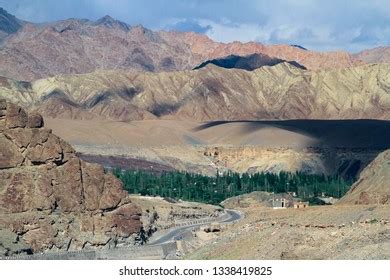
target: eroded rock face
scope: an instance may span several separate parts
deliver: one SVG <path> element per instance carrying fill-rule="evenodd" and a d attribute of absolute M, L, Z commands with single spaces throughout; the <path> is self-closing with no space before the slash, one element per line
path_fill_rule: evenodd
<path fill-rule="evenodd" d="M 0 229 L 7 233 L 7 240 L 0 237 L 0 253 L 5 254 L 19 253 L 31 251 L 36 252 L 48 250 L 75 250 L 97 246 L 109 246 L 120 243 L 133 243 L 132 235 L 137 233 L 141 229 L 140 214 L 140 209 L 129 200 L 121 182 L 112 175 L 105 172 L 102 166 L 84 162 L 77 157 L 72 147 L 43 126 L 43 118 L 37 113 L 29 114 L 20 106 L 0 100 Z M 18 241 L 9 242 L 9 236 Z M 14 247 L 9 245 L 15 243 Z"/>
<path fill-rule="evenodd" d="M 6 87 L 0 83 L 0 96 L 27 107 L 36 109 L 46 117 L 59 119 L 104 120 L 126 121 L 135 120 L 149 120 L 162 118 L 197 121 L 231 120 L 318 119 L 390 119 L 390 95 L 388 94 L 390 86 L 390 64 L 375 64 L 352 67 L 347 69 L 316 71 L 303 70 L 285 62 L 272 66 L 264 66 L 252 71 L 243 71 L 239 69 L 227 69 L 210 64 L 196 71 L 174 71 L 143 74 L 135 71 L 103 70 L 81 75 L 59 75 L 54 78 L 40 79 L 28 84 L 29 88 L 21 87 L 18 81 L 6 79 Z M 28 94 L 32 99 L 24 98 Z"/>

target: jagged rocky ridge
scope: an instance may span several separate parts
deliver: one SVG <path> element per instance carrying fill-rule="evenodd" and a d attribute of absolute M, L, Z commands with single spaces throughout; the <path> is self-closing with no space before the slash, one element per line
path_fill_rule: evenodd
<path fill-rule="evenodd" d="M 0 75 L 21 80 L 32 80 L 60 74 L 83 73 L 93 72 L 99 69 L 133 69 L 153 72 L 191 69 L 205 61 L 230 55 L 248 55 L 256 53 L 262 54 L 288 61 L 296 61 L 310 70 L 345 68 L 362 63 L 346 52 L 318 52 L 306 50 L 287 45 L 265 45 L 256 42 L 240 43 L 242 42 L 222 43 L 216 42 L 204 35 L 190 32 L 179 32 L 153 31 L 141 26 L 132 26 L 107 16 L 95 21 L 83 19 L 70 19 L 40 24 L 25 22 L 21 25 L 19 20 L 4 12 L 12 22 L 11 26 L 8 21 L 3 24 L 0 20 L 0 28 L 11 28 L 12 33 L 5 33 L 4 41 L 0 48 Z"/>
<path fill-rule="evenodd" d="M 30 252 L 78 250 L 93 247 L 109 247 L 121 244 L 134 244 L 134 234 L 138 233 L 142 225 L 140 221 L 140 209 L 131 202 L 123 188 L 122 183 L 111 174 L 105 172 L 100 165 L 87 163 L 79 159 L 71 146 L 43 126 L 43 119 L 39 113 L 28 113 L 20 107 L 0 99 L 0 255 L 8 255 L 25 252 Z"/>

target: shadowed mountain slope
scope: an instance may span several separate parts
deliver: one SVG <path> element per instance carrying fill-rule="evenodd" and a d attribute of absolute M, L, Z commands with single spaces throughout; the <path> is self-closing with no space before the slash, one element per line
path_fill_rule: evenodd
<path fill-rule="evenodd" d="M 240 131 L 243 135 L 253 133 L 270 127 L 292 132 L 298 135 L 303 135 L 313 140 L 307 144 L 318 147 L 322 146 L 329 147 L 367 148 L 380 149 L 386 149 L 390 148 L 390 121 L 382 120 L 284 120 L 282 121 L 223 121 L 209 122 L 194 128 L 194 132 L 200 133 L 207 130 L 216 130 L 220 127 L 236 124 L 242 126 Z M 275 143 L 275 146 L 284 146 L 279 144 Z M 278 138 L 273 140 L 278 142 Z M 261 137 L 257 140 L 261 141 Z M 280 142 L 284 139 L 279 139 Z"/>
<path fill-rule="evenodd" d="M 390 204 L 390 187 L 389 183 L 390 179 L 390 150 L 387 150 L 378 155 L 375 160 L 370 163 L 361 173 L 358 181 L 354 183 L 350 190 L 339 202 L 339 204 Z"/>
<path fill-rule="evenodd" d="M 276 58 L 272 58 L 266 55 L 260 54 L 251 54 L 253 55 L 243 56 L 231 55 L 224 58 L 215 59 L 204 62 L 198 66 L 194 68 L 194 70 L 202 68 L 209 64 L 213 64 L 220 67 L 231 69 L 231 68 L 242 69 L 246 70 L 251 71 L 264 66 L 273 66 L 282 63 L 288 63 L 296 67 L 306 70 L 306 68 L 298 63 L 294 61 L 287 61 L 280 59 Z"/>
<path fill-rule="evenodd" d="M 18 19 L 14 16 L 10 14 L 6 11 L 0 7 L 0 43 L 9 35 L 15 33 L 20 29 L 21 29 L 24 23 L 24 22 Z"/>

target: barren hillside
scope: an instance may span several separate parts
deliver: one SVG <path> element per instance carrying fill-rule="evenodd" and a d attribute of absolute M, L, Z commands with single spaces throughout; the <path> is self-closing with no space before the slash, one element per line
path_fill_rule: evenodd
<path fill-rule="evenodd" d="M 382 151 L 389 148 L 390 126 L 389 121 L 361 120 L 347 120 L 343 121 L 331 120 L 249 121 L 198 123 L 199 122 L 168 120 L 151 120 L 124 122 L 86 120 L 48 119 L 46 124 L 56 133 L 74 145 L 77 151 L 86 154 L 116 157 L 120 164 L 116 165 L 114 160 L 101 158 L 99 163 L 106 164 L 111 161 L 114 165 L 124 169 L 127 161 L 128 168 L 145 166 L 138 161 L 144 160 L 147 167 L 153 166 L 158 170 L 163 166 L 177 169 L 214 175 L 217 169 L 221 171 L 229 169 L 239 172 L 271 171 L 276 172 L 282 170 L 294 172 L 299 170 L 311 173 L 337 173 L 347 177 L 354 176 Z"/>
<path fill-rule="evenodd" d="M 303 209 L 292 209 L 276 210 L 262 206 L 258 201 L 252 200 L 250 206 L 239 209 L 246 214 L 245 219 L 238 223 L 225 228 L 213 238 L 200 243 L 200 248 L 188 253 L 184 258 L 191 259 L 297 259 L 390 259 L 390 222 L 388 214 L 390 209 L 388 205 L 376 206 L 316 206 Z"/>
<path fill-rule="evenodd" d="M 226 69 L 211 65 L 199 70 L 155 73 L 128 71 L 98 71 L 90 74 L 74 75 L 62 75 L 51 78 L 38 80 L 31 83 L 19 82 L 7 79 L 1 79 L 0 96 L 39 110 L 44 116 L 58 118 L 119 120 L 124 121 L 163 118 L 187 119 L 200 121 L 215 120 L 234 120 L 283 119 L 357 119 L 361 118 L 390 119 L 390 75 L 390 65 L 366 65 L 340 70 L 318 71 L 306 71 L 284 63 L 269 67 L 262 67 L 251 72 L 238 69 Z"/>
<path fill-rule="evenodd" d="M 339 202 L 341 204 L 390 204 L 390 183 L 389 185 L 390 177 L 390 150 L 386 150 L 386 151 L 378 155 L 361 173 L 358 181 L 354 183 L 350 190 Z"/>
<path fill-rule="evenodd" d="M 390 47 L 386 46 L 382 46 L 384 47 L 379 47 L 371 49 L 364 50 L 354 55 L 353 56 L 353 57 L 366 63 L 390 63 Z"/>
<path fill-rule="evenodd" d="M 95 21 L 80 19 L 71 19 L 41 24 L 29 23 L 24 23 L 2 10 L 0 17 L 0 40 L 4 38 L 4 43 L 0 47 L 0 75 L 21 80 L 32 80 L 60 74 L 83 73 L 92 72 L 98 69 L 134 69 L 146 71 L 179 70 L 191 69 L 207 60 L 232 55 L 246 55 L 258 53 L 289 61 L 295 61 L 312 70 L 344 68 L 361 63 L 346 52 L 320 52 L 310 51 L 287 45 L 273 45 L 267 46 L 256 42 L 242 43 L 238 42 L 228 43 L 215 42 L 204 35 L 188 32 L 153 31 L 140 26 L 132 26 L 107 16 Z"/>

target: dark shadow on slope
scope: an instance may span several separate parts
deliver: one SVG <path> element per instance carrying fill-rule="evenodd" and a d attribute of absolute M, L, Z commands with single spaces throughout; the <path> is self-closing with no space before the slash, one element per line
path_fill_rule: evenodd
<path fill-rule="evenodd" d="M 177 112 L 181 105 L 180 103 L 174 104 L 163 103 L 159 104 L 154 104 L 148 111 L 154 115 L 158 117 L 171 114 Z"/>
<path fill-rule="evenodd" d="M 80 107 L 80 105 L 75 102 L 68 97 L 65 93 L 59 90 L 53 90 L 48 94 L 41 98 L 40 103 L 44 103 L 50 100 L 56 100 L 60 103 L 61 103 L 72 106 L 73 107 Z"/>
<path fill-rule="evenodd" d="M 308 50 L 308 49 L 300 45 L 294 44 L 290 45 L 290 46 L 301 49 L 302 50 L 306 50 L 304 51 Z"/>
<path fill-rule="evenodd" d="M 384 120 L 368 120 L 362 119 L 360 120 L 284 120 L 262 121 L 214 121 L 205 123 L 195 128 L 194 131 L 199 131 L 213 127 L 231 123 L 242 123 L 246 124 L 246 129 L 250 132 L 267 127 L 274 127 L 309 136 L 318 139 L 320 143 L 327 147 L 367 148 L 390 149 L 390 121 Z"/>
<path fill-rule="evenodd" d="M 265 66 L 274 66 L 281 63 L 288 63 L 296 67 L 305 70 L 307 68 L 295 61 L 288 61 L 277 58 L 270 57 L 263 54 L 256 53 L 246 56 L 230 55 L 226 57 L 206 61 L 201 64 L 192 70 L 196 70 L 204 67 L 209 64 L 213 64 L 217 66 L 229 69 L 235 68 L 238 69 L 242 69 L 252 71 L 258 68 Z"/>
<path fill-rule="evenodd" d="M 108 102 L 116 98 L 117 98 L 126 102 L 126 101 L 131 102 L 132 99 L 138 94 L 143 91 L 143 89 L 139 87 L 125 87 L 123 88 L 118 90 L 112 91 L 104 91 L 95 95 L 91 98 L 84 102 L 83 106 L 86 108 L 91 108 L 99 104 L 106 102 Z"/>
<path fill-rule="evenodd" d="M 272 127 L 285 130 L 314 138 L 317 142 L 314 147 L 312 146 L 306 148 L 315 153 L 320 153 L 325 167 L 331 173 L 336 173 L 348 179 L 355 179 L 362 170 L 381 152 L 390 148 L 390 121 L 382 120 L 368 120 L 363 119 L 359 120 L 291 120 L 269 121 L 218 121 L 208 122 L 195 128 L 194 131 L 200 131 L 220 126 L 231 123 L 241 123 L 245 124 L 242 129 L 243 134 L 250 133 L 266 128 Z"/>

